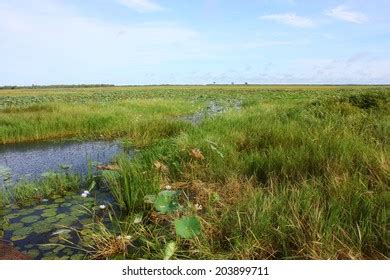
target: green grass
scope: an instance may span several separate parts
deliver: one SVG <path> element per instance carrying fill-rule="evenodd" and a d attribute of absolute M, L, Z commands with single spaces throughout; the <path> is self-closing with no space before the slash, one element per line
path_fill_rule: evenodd
<path fill-rule="evenodd" d="M 49 199 L 55 196 L 64 196 L 68 194 L 79 190 L 81 186 L 80 177 L 77 175 L 61 173 L 56 173 L 47 173 L 42 179 L 35 181 L 21 181 L 5 189 L 0 189 L 0 207 L 4 206 L 11 203 L 15 203 L 21 206 L 32 204 L 43 199 Z"/>
<path fill-rule="evenodd" d="M 137 250 L 130 250 L 113 242 L 114 250 L 109 245 L 99 244 L 105 251 L 101 254 L 95 250 L 93 255 L 108 258 L 164 258 L 168 247 L 170 258 L 194 259 L 386 259 L 390 257 L 389 235 L 390 135 L 390 87 L 252 86 L 211 87 L 122 87 L 116 88 L 5 90 L 0 91 L 0 100 L 4 101 L 0 116 L 0 138 L 2 143 L 6 143 L 55 138 L 122 138 L 137 146 L 144 147 L 131 161 L 121 156 L 118 161 L 119 171 L 104 172 L 104 177 L 119 205 L 131 217 L 142 212 L 142 222 L 133 225 L 130 218 L 122 218 L 127 234 L 137 241 Z M 160 214 L 149 204 L 144 203 L 144 195 L 155 195 L 168 184 L 179 192 L 182 208 L 173 214 Z M 175 234 L 174 221 L 186 215 L 199 217 L 202 225 L 202 234 L 191 240 L 183 240 Z M 210 101 L 216 101 L 228 108 L 226 112 L 206 119 L 198 125 L 192 125 L 179 118 L 205 108 Z M 99 230 L 88 234 L 100 242 L 99 233 L 111 240 L 114 234 L 99 224 Z M 231 104 L 240 100 L 241 108 L 237 111 Z M 194 149 L 198 149 L 203 157 L 194 155 Z"/>

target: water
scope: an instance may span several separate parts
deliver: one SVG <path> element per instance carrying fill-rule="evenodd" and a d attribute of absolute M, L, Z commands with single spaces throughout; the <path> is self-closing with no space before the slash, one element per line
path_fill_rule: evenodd
<path fill-rule="evenodd" d="M 87 198 L 81 197 L 80 193 L 70 193 L 64 197 L 55 197 L 49 201 L 45 200 L 39 201 L 33 205 L 21 208 L 16 205 L 10 205 L 0 209 L 0 238 L 12 243 L 15 248 L 35 259 L 79 259 L 85 257 L 85 253 L 77 249 L 80 241 L 75 231 L 69 231 L 70 228 L 82 230 L 92 222 L 91 215 L 86 209 L 93 211 L 102 218 L 107 218 L 107 210 L 100 210 L 100 205 L 114 205 L 114 200 L 110 192 L 102 186 L 97 186 Z M 126 152 L 129 156 L 133 155 L 133 150 L 126 150 L 120 143 L 104 141 L 90 141 L 86 142 L 74 141 L 63 141 L 59 142 L 47 142 L 15 144 L 0 146 L 0 186 L 5 183 L 16 182 L 22 178 L 29 180 L 39 179 L 43 173 L 63 170 L 65 165 L 70 166 L 70 171 L 83 175 L 87 174 L 89 162 L 98 162 L 102 164 L 109 164 L 117 153 Z M 69 248 L 63 238 L 70 240 L 75 248 Z M 62 232 L 60 237 L 56 232 Z"/>
<path fill-rule="evenodd" d="M 240 110 L 241 106 L 242 105 L 240 100 L 233 100 L 228 103 L 224 105 L 215 101 L 212 101 L 208 102 L 207 107 L 202 110 L 195 113 L 194 114 L 181 117 L 182 120 L 188 121 L 195 125 L 199 125 L 202 121 L 208 117 L 212 117 L 223 113 L 227 111 L 228 109 L 233 108 L 236 110 Z"/>
<path fill-rule="evenodd" d="M 0 209 L 0 229 L 3 233 L 1 234 L 0 238 L 11 244 L 19 251 L 27 255 L 33 259 L 82 259 L 86 257 L 85 252 L 81 249 L 82 245 L 80 240 L 76 231 L 83 231 L 85 227 L 93 223 L 92 215 L 86 210 L 95 211 L 95 215 L 109 224 L 107 209 L 103 210 L 99 209 L 99 205 L 109 205 L 113 203 L 113 199 L 111 195 L 107 190 L 100 189 L 92 192 L 90 196 L 85 198 L 78 194 L 70 194 L 63 198 L 59 197 L 48 201 L 41 201 L 32 206 L 20 208 L 15 205 Z"/>
<path fill-rule="evenodd" d="M 119 142 L 97 141 L 92 141 L 82 142 L 68 140 L 70 141 L 52 142 L 42 142 L 15 144 L 0 145 L 0 186 L 6 181 L 10 179 L 15 182 L 23 178 L 29 180 L 39 179 L 42 174 L 50 171 L 60 171 L 62 166 L 70 166 L 70 170 L 81 175 L 86 175 L 88 171 L 88 164 L 90 161 L 105 164 L 109 163 L 116 154 L 126 151 Z M 133 151 L 127 151 L 130 155 Z"/>

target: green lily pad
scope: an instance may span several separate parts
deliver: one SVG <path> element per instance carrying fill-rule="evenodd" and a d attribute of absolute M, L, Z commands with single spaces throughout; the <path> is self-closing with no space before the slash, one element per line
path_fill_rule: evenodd
<path fill-rule="evenodd" d="M 32 250 L 29 250 L 25 253 L 27 254 L 34 259 L 38 257 L 40 253 L 39 250 L 35 249 L 30 249 Z"/>
<path fill-rule="evenodd" d="M 46 209 L 46 211 L 45 209 L 41 215 L 43 217 L 52 217 L 57 215 L 57 213 L 56 209 Z"/>
<path fill-rule="evenodd" d="M 86 214 L 85 212 L 77 210 L 73 211 L 71 211 L 70 214 L 70 216 L 78 218 L 76 217 L 80 217 Z"/>
<path fill-rule="evenodd" d="M 23 227 L 24 224 L 22 223 L 11 223 L 13 224 L 9 224 L 3 228 L 6 230 L 13 231 L 14 231 Z"/>
<path fill-rule="evenodd" d="M 56 203 L 64 203 L 65 201 L 65 199 L 63 198 L 58 198 L 53 201 Z"/>
<path fill-rule="evenodd" d="M 58 222 L 61 219 L 58 217 L 59 215 L 56 216 L 50 217 L 47 218 L 42 221 L 42 223 L 46 226 L 47 226 L 54 223 Z"/>
<path fill-rule="evenodd" d="M 31 208 L 29 209 L 22 209 L 17 213 L 22 216 L 26 216 L 31 214 L 35 212 L 36 210 Z"/>
<path fill-rule="evenodd" d="M 85 258 L 83 254 L 76 254 L 74 255 L 73 255 L 69 258 L 72 260 L 83 260 Z"/>
<path fill-rule="evenodd" d="M 15 235 L 11 237 L 10 240 L 15 242 L 18 241 L 26 239 L 28 237 L 25 235 Z"/>
<path fill-rule="evenodd" d="M 77 217 L 74 217 L 70 216 L 64 219 L 62 219 L 57 223 L 56 227 L 68 227 L 70 226 L 78 220 Z"/>
<path fill-rule="evenodd" d="M 64 208 L 71 207 L 73 204 L 69 202 L 66 202 L 60 205 L 60 206 Z"/>
<path fill-rule="evenodd" d="M 21 221 L 21 222 L 26 223 L 32 223 L 37 221 L 41 218 L 38 216 L 33 215 L 31 216 L 27 216 L 22 218 Z"/>
<path fill-rule="evenodd" d="M 37 234 L 41 234 L 51 231 L 51 228 L 48 226 L 41 226 L 37 227 L 33 227 L 33 232 Z"/>
<path fill-rule="evenodd" d="M 9 220 L 17 218 L 21 216 L 19 213 L 12 213 L 7 215 L 6 214 L 6 218 Z"/>
<path fill-rule="evenodd" d="M 168 190 L 159 193 L 154 203 L 156 210 L 163 214 L 175 212 L 179 207 L 177 195 L 177 192 Z"/>
<path fill-rule="evenodd" d="M 64 218 L 68 217 L 68 215 L 64 213 L 60 213 L 62 214 L 59 214 L 56 216 L 55 217 L 60 220 L 60 219 L 64 219 Z"/>
<path fill-rule="evenodd" d="M 32 227 L 25 227 L 18 229 L 14 231 L 13 230 L 13 235 L 18 236 L 23 236 L 31 234 L 32 230 Z"/>
<path fill-rule="evenodd" d="M 183 217 L 183 218 L 176 220 L 175 219 L 175 224 L 176 234 L 181 237 L 185 239 L 191 239 L 195 237 L 201 233 L 201 226 L 199 221 L 198 218 L 194 217 Z"/>
<path fill-rule="evenodd" d="M 48 208 L 48 206 L 44 204 L 40 205 L 39 205 L 34 208 L 37 210 L 43 210 L 47 208 Z"/>

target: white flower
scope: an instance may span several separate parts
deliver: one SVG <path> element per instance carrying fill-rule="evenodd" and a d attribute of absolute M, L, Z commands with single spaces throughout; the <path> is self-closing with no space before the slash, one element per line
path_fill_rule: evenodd
<path fill-rule="evenodd" d="M 102 204 L 103 205 L 99 205 L 99 208 L 102 210 L 106 209 L 106 205 Z"/>
<path fill-rule="evenodd" d="M 80 195 L 84 198 L 85 198 L 91 193 L 87 190 L 84 190 L 82 194 Z"/>
<path fill-rule="evenodd" d="M 172 186 L 168 185 L 166 186 L 165 187 L 166 190 L 171 190 L 172 188 Z"/>
<path fill-rule="evenodd" d="M 198 211 L 203 209 L 202 205 L 200 204 L 195 204 L 196 211 L 197 209 Z"/>

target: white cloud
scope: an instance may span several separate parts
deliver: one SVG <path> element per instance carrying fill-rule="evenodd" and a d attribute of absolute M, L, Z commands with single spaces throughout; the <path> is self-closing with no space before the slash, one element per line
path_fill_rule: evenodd
<path fill-rule="evenodd" d="M 265 20 L 269 20 L 274 21 L 293 26 L 303 28 L 312 27 L 315 25 L 313 21 L 309 18 L 298 16 L 296 14 L 292 13 L 288 13 L 284 14 L 273 14 L 261 16 L 260 19 Z"/>
<path fill-rule="evenodd" d="M 334 8 L 326 11 L 325 10 L 325 14 L 331 17 L 341 20 L 353 23 L 360 24 L 364 23 L 368 21 L 368 19 L 366 15 L 360 12 L 354 11 L 345 6 L 338 6 Z"/>
<path fill-rule="evenodd" d="M 136 11 L 140 13 L 150 12 L 154 12 L 164 10 L 164 8 L 158 4 L 150 0 L 119 0 L 119 4 L 120 3 L 125 6 Z"/>

